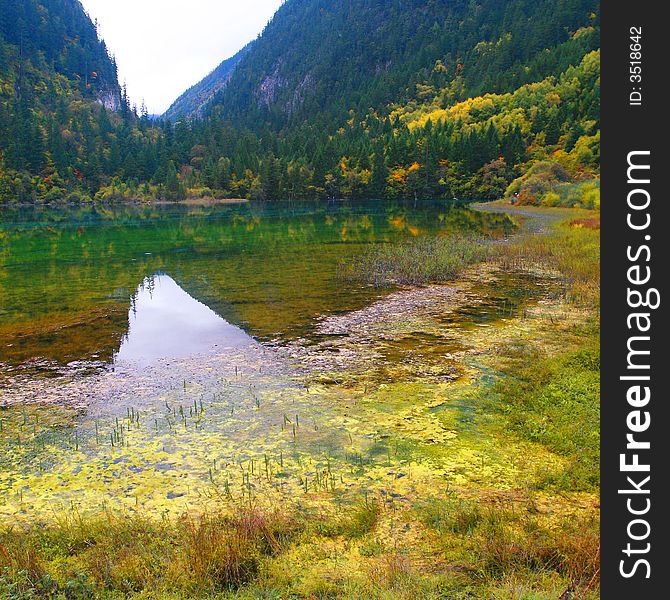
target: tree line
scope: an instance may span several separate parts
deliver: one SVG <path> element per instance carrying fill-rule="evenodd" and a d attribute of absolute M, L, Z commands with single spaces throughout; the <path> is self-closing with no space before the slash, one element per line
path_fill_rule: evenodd
<path fill-rule="evenodd" d="M 464 29 L 459 39 L 465 47 L 484 35 L 473 26 L 484 23 L 480 10 L 455 23 L 456 2 L 443 22 L 434 18 L 450 3 L 435 2 L 431 13 L 422 2 L 392 3 L 383 11 L 379 2 L 364 0 L 359 8 L 394 36 L 406 36 L 411 50 L 418 39 L 408 33 L 412 16 L 420 18 L 421 29 L 432 19 L 434 32 L 425 44 L 438 49 L 442 57 L 425 66 L 432 49 L 418 57 L 423 67 L 404 62 L 404 86 L 393 78 L 397 101 L 387 101 L 388 78 L 373 78 L 361 88 L 362 67 L 341 65 L 338 76 L 348 77 L 348 86 L 328 100 L 320 88 L 300 106 L 304 118 L 280 117 L 274 104 L 240 113 L 233 101 L 244 85 L 236 86 L 225 109 L 217 97 L 202 117 L 153 120 L 144 109 L 133 106 L 125 90 L 116 83 L 116 65 L 76 0 L 0 0 L 15 12 L 3 13 L 0 32 L 0 202 L 111 201 L 153 199 L 181 200 L 187 197 L 238 197 L 269 200 L 328 198 L 432 198 L 485 200 L 497 198 L 534 163 L 548 159 L 561 161 L 574 179 L 592 176 L 598 171 L 599 111 L 599 54 L 590 49 L 597 41 L 596 14 L 580 19 L 588 24 L 571 33 L 538 24 L 525 33 L 532 45 L 555 44 L 530 58 L 525 73 L 549 73 L 542 79 L 519 85 L 518 54 L 509 49 L 510 36 L 474 44 L 472 59 L 482 77 L 477 78 L 467 64 L 459 73 L 455 42 L 442 32 Z M 349 22 L 354 1 L 337 9 L 317 1 L 295 0 L 286 3 L 256 45 L 266 37 L 283 40 L 301 21 L 297 18 L 319 8 L 330 12 L 322 22 Z M 496 33 L 524 20 L 520 0 L 496 9 Z M 567 23 L 583 13 L 589 2 L 559 2 Z M 315 36 L 305 34 L 301 41 L 308 67 L 318 58 Z M 248 49 L 238 69 L 256 61 L 261 69 L 262 55 Z M 20 32 L 42 31 L 24 46 Z M 480 86 L 499 92 L 468 95 Z M 22 26 L 13 29 L 7 21 L 8 14 Z M 395 16 L 386 29 L 389 9 Z M 46 19 L 39 6 L 50 10 Z M 59 24 L 54 30 L 44 24 Z"/>

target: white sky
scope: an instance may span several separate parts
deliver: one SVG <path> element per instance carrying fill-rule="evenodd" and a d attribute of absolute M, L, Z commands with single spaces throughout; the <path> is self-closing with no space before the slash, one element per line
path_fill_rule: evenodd
<path fill-rule="evenodd" d="M 115 55 L 121 84 L 126 83 L 131 102 L 140 106 L 143 99 L 151 114 L 162 114 L 181 93 L 200 80 L 225 59 L 230 57 L 259 34 L 281 4 L 282 0 L 81 0 L 82 4 L 93 20 L 98 19 L 101 34 L 111 54 Z"/>

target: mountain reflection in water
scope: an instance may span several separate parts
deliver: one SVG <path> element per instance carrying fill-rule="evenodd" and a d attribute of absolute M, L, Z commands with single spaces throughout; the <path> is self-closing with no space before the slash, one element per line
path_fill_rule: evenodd
<path fill-rule="evenodd" d="M 508 216 L 449 206 L 442 201 L 428 202 L 344 201 L 316 203 L 257 203 L 195 207 L 185 205 L 48 207 L 12 208 L 0 210 L 0 373 L 20 366 L 58 372 L 74 363 L 87 362 L 108 365 L 118 353 L 118 360 L 152 361 L 156 355 L 183 356 L 188 347 L 198 350 L 240 339 L 240 332 L 218 320 L 216 326 L 190 331 L 190 324 L 199 323 L 196 298 L 228 323 L 241 328 L 257 342 L 288 343 L 312 338 L 321 317 L 362 309 L 390 291 L 338 277 L 339 265 L 368 252 L 374 245 L 399 243 L 415 237 L 460 234 L 507 235 L 516 227 Z M 151 292 L 141 286 L 135 310 L 156 314 L 153 330 L 148 327 L 152 317 L 130 314 L 132 332 L 128 335 L 128 302 L 140 283 L 154 275 L 155 300 L 150 304 Z M 165 303 L 178 313 L 155 313 Z M 171 289 L 166 273 L 186 292 Z M 189 305 L 194 309 L 185 316 L 180 310 Z M 188 318 L 189 331 L 183 331 L 183 319 Z"/>
<path fill-rule="evenodd" d="M 189 295 L 167 274 L 157 274 L 144 280 L 133 297 L 129 313 L 129 328 L 115 357 L 116 362 L 133 362 L 141 365 L 163 358 L 176 358 L 218 351 L 231 347 L 237 347 L 253 343 L 253 339 L 241 329 L 230 324 L 205 305 Z"/>

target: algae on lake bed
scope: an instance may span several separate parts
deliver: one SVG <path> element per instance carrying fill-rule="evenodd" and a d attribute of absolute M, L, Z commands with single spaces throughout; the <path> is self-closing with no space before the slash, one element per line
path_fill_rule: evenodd
<path fill-rule="evenodd" d="M 318 332 L 331 332 L 349 318 L 347 335 L 304 346 L 299 343 L 269 349 L 256 344 L 197 359 L 163 361 L 137 372 L 118 370 L 70 382 L 54 389 L 48 380 L 42 384 L 43 399 L 62 407 L 72 398 L 87 399 L 78 405 L 81 414 L 46 445 L 38 418 L 33 419 L 20 400 L 26 390 L 19 390 L 6 416 L 5 439 L 13 447 L 15 471 L 5 470 L 4 515 L 17 517 L 43 513 L 45 507 L 68 509 L 74 502 L 80 511 L 97 510 L 102 503 L 111 507 L 143 506 L 148 509 L 174 512 L 208 506 L 207 495 L 221 496 L 210 489 L 224 483 L 227 497 L 241 497 L 267 487 L 290 497 L 300 492 L 353 488 L 379 490 L 389 482 L 383 471 L 408 461 L 427 476 L 443 477 L 450 468 L 435 460 L 436 452 L 424 453 L 423 446 L 449 444 L 458 435 L 432 412 L 436 405 L 449 402 L 451 380 L 473 377 L 474 370 L 463 358 L 483 350 L 470 344 L 466 318 L 457 314 L 470 302 L 471 284 L 464 282 L 455 287 L 398 292 L 351 316 L 332 316 L 320 324 Z M 50 457 L 50 469 L 31 470 L 33 455 L 40 450 Z M 410 329 L 404 312 L 396 312 L 400 300 L 415 305 Z M 449 314 L 459 323 L 443 338 L 440 320 Z M 413 361 L 405 359 L 408 345 Z M 495 325 L 504 316 L 490 318 Z"/>
<path fill-rule="evenodd" d="M 554 445 L 550 423 L 543 423 L 543 437 L 527 433 L 533 425 L 533 406 L 523 404 L 514 394 L 542 394 L 546 385 L 558 385 L 552 360 L 593 342 L 592 308 L 565 302 L 566 276 L 535 263 L 522 270 L 494 261 L 471 268 L 450 284 L 398 290 L 356 310 L 323 316 L 307 338 L 274 345 L 256 344 L 190 360 L 163 361 L 139 372 L 123 369 L 58 383 L 34 384 L 29 393 L 53 404 L 22 409 L 19 392 L 3 414 L 2 445 L 11 449 L 12 463 L 3 465 L 1 517 L 7 522 L 43 522 L 53 529 L 55 516 L 93 522 L 96 514 L 135 514 L 138 519 L 162 516 L 179 523 L 179 515 L 228 515 L 232 522 L 246 511 L 283 514 L 294 521 L 271 553 L 261 553 L 251 584 L 233 579 L 220 590 L 237 587 L 239 596 L 316 597 L 323 595 L 357 597 L 452 597 L 473 592 L 476 597 L 518 598 L 518 588 L 538 597 L 558 596 L 573 582 L 587 594 L 594 594 L 593 520 L 597 517 L 597 485 L 583 478 L 579 492 L 569 489 L 576 476 L 573 450 Z M 86 555 L 65 552 L 70 563 L 47 562 L 46 570 L 71 583 L 81 577 L 98 587 L 99 573 Z M 154 573 L 156 590 L 183 590 L 185 598 L 214 584 L 192 577 L 191 589 Z M 132 589 L 145 589 L 141 576 L 109 558 L 132 582 Z M 525 385 L 520 390 L 500 388 L 499 382 L 510 375 Z M 34 460 L 40 452 L 50 457 L 47 465 Z M 529 374 L 541 368 L 543 376 L 535 382 Z M 505 412 L 510 406 L 519 411 L 519 420 Z M 62 399 L 78 400 L 61 409 Z M 50 422 L 37 413 L 54 414 Z M 5 547 L 18 542 L 7 537 Z"/>
<path fill-rule="evenodd" d="M 366 285 L 344 284 L 336 276 L 337 264 L 372 245 L 390 243 L 424 234 L 467 232 L 489 235 L 510 233 L 515 227 L 507 216 L 485 214 L 428 201 L 416 207 L 402 203 L 366 202 L 340 202 L 324 204 L 296 203 L 221 205 L 194 209 L 184 205 L 106 208 L 98 206 L 69 211 L 33 208 L 2 211 L 0 225 L 0 373 L 32 359 L 46 359 L 58 366 L 82 360 L 110 362 L 128 328 L 125 317 L 131 299 L 144 279 L 159 273 L 170 275 L 187 293 L 204 303 L 223 318 L 260 340 L 289 339 L 308 334 L 317 315 L 348 311 L 364 306 L 380 294 Z"/>

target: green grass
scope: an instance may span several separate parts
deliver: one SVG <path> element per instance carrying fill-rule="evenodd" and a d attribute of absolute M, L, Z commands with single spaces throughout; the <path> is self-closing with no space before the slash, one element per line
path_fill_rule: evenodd
<path fill-rule="evenodd" d="M 480 399 L 482 411 L 503 417 L 499 426 L 521 439 L 540 444 L 564 459 L 560 468 L 538 473 L 526 493 L 528 497 L 501 503 L 475 496 L 430 499 L 417 509 L 421 521 L 438 533 L 445 552 L 454 552 L 481 580 L 490 597 L 546 598 L 545 594 L 533 590 L 529 583 L 557 573 L 578 598 L 597 597 L 599 582 L 600 531 L 597 514 L 585 513 L 578 517 L 566 517 L 559 525 L 543 519 L 535 504 L 536 492 L 543 491 L 551 494 L 597 493 L 599 489 L 600 427 L 600 359 L 598 310 L 600 298 L 600 254 L 598 213 L 566 213 L 566 220 L 549 225 L 549 231 L 541 235 L 527 233 L 517 236 L 507 243 L 494 246 L 489 259 L 506 270 L 535 270 L 553 272 L 562 279 L 561 299 L 570 310 L 579 310 L 587 317 L 577 326 L 552 328 L 554 350 L 549 351 L 538 339 L 510 340 L 497 348 L 493 359 L 499 374 L 490 387 L 484 386 Z M 507 596 L 510 586 L 523 591 Z"/>
<path fill-rule="evenodd" d="M 489 239 L 482 236 L 450 235 L 442 237 L 422 237 L 403 243 L 376 247 L 362 256 L 339 265 L 339 276 L 346 280 L 363 282 L 379 287 L 387 287 L 393 285 L 417 285 L 444 282 L 454 278 L 465 268 L 486 259 L 489 254 Z"/>
<path fill-rule="evenodd" d="M 447 555 L 453 566 L 446 570 L 423 567 L 411 559 L 409 549 L 398 548 L 374 535 L 380 508 L 359 506 L 343 528 L 339 516 L 326 517 L 333 520 L 325 537 L 314 530 L 314 515 L 242 509 L 235 517 L 212 516 L 164 521 L 137 516 L 126 518 L 104 515 L 97 519 L 73 520 L 56 527 L 36 528 L 31 531 L 7 530 L 0 533 L 0 597 L 15 600 L 42 598 L 72 600 L 137 598 L 181 600 L 199 598 L 371 598 L 398 599 L 425 598 L 545 598 L 547 588 L 560 594 L 570 585 L 581 592 L 580 598 L 596 598 L 598 534 L 596 522 L 570 518 L 558 528 L 545 527 L 533 512 L 474 500 L 432 499 L 426 500 L 414 513 L 437 537 L 431 542 L 430 555 L 441 563 Z M 327 570 L 336 553 L 346 553 L 353 543 L 358 543 L 362 570 L 359 574 Z M 516 595 L 521 586 L 539 595 Z M 511 578 L 516 584 L 507 590 Z"/>
<path fill-rule="evenodd" d="M 571 588 L 575 599 L 596 600 L 599 582 L 599 526 L 596 509 L 575 509 L 575 516 L 557 515 L 541 503 L 562 497 L 563 506 L 580 490 L 595 498 L 599 485 L 599 242 L 596 215 L 576 213 L 544 234 L 521 234 L 507 243 L 485 243 L 484 238 L 420 238 L 398 247 L 384 246 L 341 268 L 341 275 L 378 285 L 447 281 L 468 265 L 487 259 L 504 269 L 550 271 L 560 278 L 561 299 L 566 307 L 583 315 L 570 328 L 545 320 L 529 336 L 500 343 L 488 357 L 498 375 L 492 383 L 482 383 L 477 408 L 495 421 L 495 433 L 542 445 L 561 458 L 557 468 L 535 475 L 515 490 L 461 490 L 439 497 L 413 497 L 410 510 L 396 512 L 368 498 L 339 506 L 337 513 L 293 509 L 261 510 L 242 506 L 232 515 L 185 516 L 176 520 L 106 514 L 26 530 L 15 527 L 0 531 L 0 598 L 19 600 L 36 598 L 77 599 L 296 598 L 464 599 L 535 600 L 558 597 Z M 417 538 L 403 538 L 398 531 L 420 532 Z M 541 336 L 553 338 L 553 349 L 542 345 Z M 346 570 L 360 562 L 360 572 Z"/>
<path fill-rule="evenodd" d="M 547 486 L 569 492 L 584 491 L 597 491 L 599 484 L 600 437 L 599 432 L 600 413 L 599 394 L 599 348 L 592 342 L 573 352 L 557 357 L 539 357 L 526 349 L 515 349 L 512 353 L 501 350 L 502 355 L 509 359 L 511 364 L 506 368 L 505 375 L 494 384 L 493 408 L 505 415 L 509 427 L 525 439 L 543 444 L 552 451 L 567 459 L 567 465 L 561 473 L 546 473 L 539 478 L 539 485 Z"/>
<path fill-rule="evenodd" d="M 599 488 L 600 408 L 599 392 L 600 376 L 600 362 L 598 309 L 600 301 L 600 254 L 598 213 L 590 213 L 585 220 L 582 213 L 574 213 L 567 220 L 554 225 L 546 235 L 521 235 L 510 244 L 500 247 L 494 259 L 505 269 L 550 269 L 558 272 L 563 280 L 563 299 L 569 305 L 587 312 L 586 324 L 566 335 L 564 352 L 549 357 L 534 344 L 509 344 L 497 350 L 504 363 L 503 376 L 495 381 L 490 408 L 504 414 L 509 427 L 525 439 L 543 444 L 552 451 L 566 458 L 568 465 L 562 473 L 548 473 L 540 478 L 540 484 L 566 491 L 595 491 Z"/>
<path fill-rule="evenodd" d="M 381 510 L 378 502 L 371 500 L 366 500 L 347 510 L 345 514 L 336 519 L 328 519 L 315 522 L 315 530 L 321 535 L 332 538 L 341 537 L 348 539 L 358 539 L 373 531 L 379 521 Z"/>
<path fill-rule="evenodd" d="M 26 598 L 65 598 L 124 597 L 152 590 L 179 592 L 186 597 L 204 597 L 209 594 L 236 589 L 256 578 L 263 560 L 280 552 L 298 531 L 298 523 L 283 513 L 242 509 L 233 517 L 213 516 L 192 517 L 186 516 L 175 522 L 161 521 L 139 516 L 119 517 L 107 514 L 95 519 L 73 519 L 54 527 L 26 531 L 10 529 L 0 533 L 0 597 L 21 599 Z"/>

